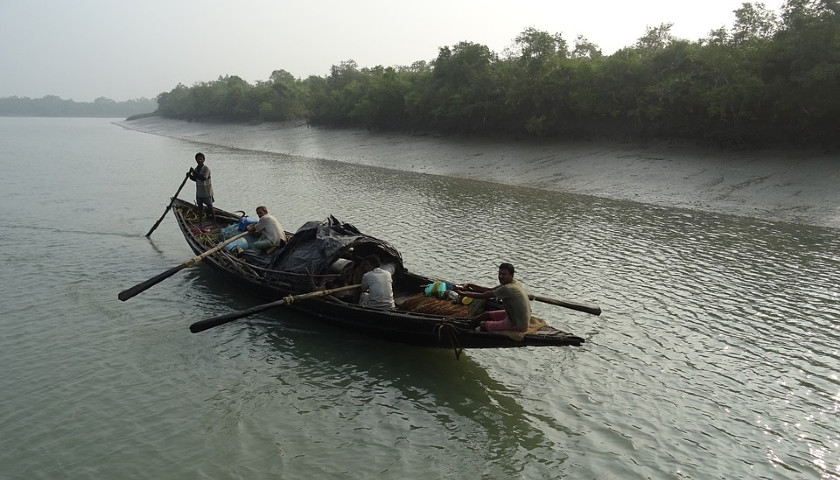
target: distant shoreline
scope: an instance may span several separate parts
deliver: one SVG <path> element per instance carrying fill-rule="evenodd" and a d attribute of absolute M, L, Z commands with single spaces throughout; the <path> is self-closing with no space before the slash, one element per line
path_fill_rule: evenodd
<path fill-rule="evenodd" d="M 520 142 L 489 139 L 371 132 L 363 130 L 308 127 L 305 122 L 267 123 L 254 125 L 198 123 L 152 117 L 115 123 L 125 128 L 157 135 L 234 148 L 329 160 L 423 173 L 472 179 L 658 205 L 840 229 L 840 154 L 781 150 L 735 152 L 717 149 L 663 144 L 641 145 L 600 142 Z"/>

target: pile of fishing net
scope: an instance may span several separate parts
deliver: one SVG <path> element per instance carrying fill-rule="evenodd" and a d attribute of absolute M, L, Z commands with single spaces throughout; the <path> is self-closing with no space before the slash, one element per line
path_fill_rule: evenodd
<path fill-rule="evenodd" d="M 422 313 L 458 317 L 470 317 L 470 307 L 460 303 L 456 303 L 450 300 L 427 296 L 421 293 L 407 299 L 397 306 L 397 310 L 409 312 Z"/>

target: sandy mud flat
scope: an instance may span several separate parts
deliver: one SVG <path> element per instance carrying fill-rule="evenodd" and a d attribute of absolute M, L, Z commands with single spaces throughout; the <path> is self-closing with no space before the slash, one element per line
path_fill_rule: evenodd
<path fill-rule="evenodd" d="M 641 145 L 600 142 L 534 142 L 372 132 L 363 130 L 310 127 L 301 122 L 273 123 L 251 125 L 195 123 L 151 117 L 117 124 L 129 129 L 202 143 L 432 174 L 466 178 L 652 204 L 834 228 L 840 228 L 840 152 L 785 150 L 736 151 L 663 144 Z"/>

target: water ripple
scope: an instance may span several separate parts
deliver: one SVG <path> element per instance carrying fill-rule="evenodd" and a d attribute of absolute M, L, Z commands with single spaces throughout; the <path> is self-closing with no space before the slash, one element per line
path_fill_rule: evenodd
<path fill-rule="evenodd" d="M 458 362 L 450 351 L 431 351 L 376 341 L 279 309 L 194 335 L 186 328 L 197 319 L 255 305 L 259 300 L 220 281 L 201 266 L 189 268 L 123 304 L 115 294 L 192 256 L 170 217 L 149 240 L 141 237 L 163 211 L 197 145 L 123 131 L 114 145 L 97 129 L 80 148 L 64 148 L 67 157 L 41 185 L 25 181 L 41 171 L 39 160 L 4 159 L 1 197 L 18 207 L 0 222 L 4 286 L 0 359 L 4 364 L 0 460 L 10 478 L 192 478 L 364 477 L 461 478 L 467 473 L 486 478 L 839 478 L 840 346 L 839 240 L 834 230 L 760 221 L 325 161 L 201 145 L 218 177 L 218 204 L 231 211 L 266 204 L 288 229 L 332 214 L 398 246 L 410 269 L 449 280 L 495 285 L 497 264 L 510 260 L 530 293 L 600 305 L 601 317 L 536 302 L 533 310 L 551 324 L 587 338 L 582 347 L 468 351 Z M 124 161 L 132 161 L 135 176 L 150 180 L 141 188 L 126 178 Z M 76 146 L 82 132 L 52 138 Z"/>

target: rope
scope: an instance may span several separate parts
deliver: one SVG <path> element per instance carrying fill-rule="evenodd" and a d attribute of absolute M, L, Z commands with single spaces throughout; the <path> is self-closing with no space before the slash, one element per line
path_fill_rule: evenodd
<path fill-rule="evenodd" d="M 450 323 L 449 319 L 444 318 L 443 322 L 436 324 L 434 328 L 434 332 L 438 338 L 438 342 L 442 342 L 445 334 L 448 338 L 449 342 L 455 354 L 456 360 L 458 360 L 463 351 L 457 334 L 459 329 L 452 323 Z"/>

